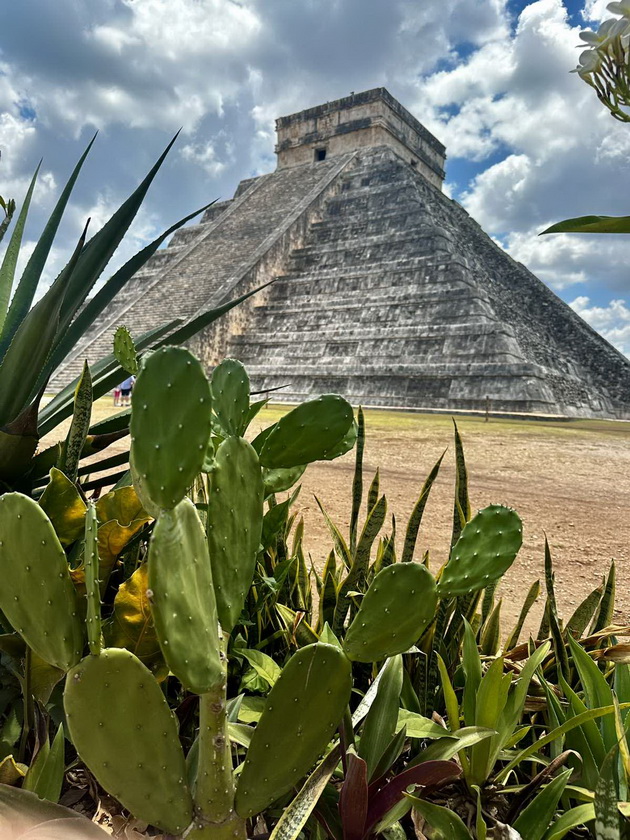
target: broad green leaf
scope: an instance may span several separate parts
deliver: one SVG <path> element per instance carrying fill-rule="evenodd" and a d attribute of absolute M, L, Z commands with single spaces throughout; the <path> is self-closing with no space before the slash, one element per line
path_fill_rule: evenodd
<path fill-rule="evenodd" d="M 561 773 L 542 789 L 520 814 L 514 823 L 514 827 L 526 840 L 542 840 L 556 811 L 559 802 L 568 781 L 573 771 L 568 769 Z"/>
<path fill-rule="evenodd" d="M 418 798 L 409 794 L 405 794 L 412 802 L 414 807 L 432 828 L 439 832 L 439 836 L 448 840 L 472 840 L 471 835 L 460 817 L 453 811 L 447 808 Z"/>
<path fill-rule="evenodd" d="M 615 713 L 615 705 L 605 706 L 605 707 L 592 709 L 571 718 L 561 725 L 525 748 L 500 771 L 495 777 L 497 782 L 502 782 L 517 765 L 547 745 L 573 729 L 587 722 Z M 619 705 L 620 710 L 630 709 L 630 702 Z"/>
<path fill-rule="evenodd" d="M 360 757 L 366 761 L 368 768 L 368 777 L 370 781 L 380 759 L 390 743 L 394 735 L 398 719 L 400 696 L 402 688 L 402 673 L 403 667 L 401 654 L 389 659 L 383 667 L 383 675 L 380 681 L 375 698 L 369 710 L 364 723 L 358 750 Z"/>
<path fill-rule="evenodd" d="M 51 746 L 46 751 L 40 750 L 35 763 L 39 763 L 40 755 L 45 755 L 33 781 L 29 783 L 32 767 L 23 782 L 23 788 L 32 791 L 42 799 L 57 803 L 60 797 L 64 776 L 65 768 L 64 753 L 65 745 L 63 725 L 60 725 Z"/>
<path fill-rule="evenodd" d="M 280 675 L 282 670 L 271 657 L 258 650 L 242 648 L 238 648 L 234 650 L 239 656 L 243 656 L 250 664 L 261 678 L 271 687 L 275 684 Z"/>
<path fill-rule="evenodd" d="M 595 663 L 578 642 L 569 636 L 568 639 L 574 664 L 577 670 L 584 691 L 586 705 L 590 708 L 603 707 L 613 704 L 613 693 L 605 678 Z M 617 744 L 617 739 L 614 718 L 607 716 L 600 721 L 600 726 L 606 750 L 612 749 Z"/>
<path fill-rule="evenodd" d="M 550 827 L 544 837 L 544 840 L 562 840 L 572 829 L 589 822 L 595 819 L 595 811 L 593 803 L 587 803 L 572 808 L 562 814 Z"/>
<path fill-rule="evenodd" d="M 555 233 L 630 233 L 630 216 L 604 216 L 590 215 L 579 217 L 571 218 L 555 224 L 542 231 L 540 235 Z"/>
<path fill-rule="evenodd" d="M 495 730 L 487 729 L 472 726 L 462 728 L 453 733 L 446 733 L 445 737 L 431 744 L 414 760 L 409 764 L 412 766 L 420 761 L 449 760 L 465 749 L 472 747 L 484 740 L 497 734 Z"/>
<path fill-rule="evenodd" d="M 437 739 L 448 736 L 450 734 L 448 730 L 428 718 L 421 715 L 405 709 L 399 709 L 398 714 L 398 719 L 396 727 L 397 731 L 406 726 L 406 733 L 408 738 L 429 739 Z"/>

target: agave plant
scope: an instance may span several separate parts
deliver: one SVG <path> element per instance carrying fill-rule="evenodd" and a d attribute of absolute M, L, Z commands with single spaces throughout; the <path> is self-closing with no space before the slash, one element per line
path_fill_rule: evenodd
<path fill-rule="evenodd" d="M 90 143 L 71 174 L 17 284 L 15 274 L 25 224 L 38 173 L 33 176 L 0 266 L 0 490 L 18 489 L 29 494 L 35 485 L 44 483 L 51 467 L 59 463 L 60 449 L 54 449 L 35 458 L 39 437 L 50 432 L 72 414 L 79 380 L 72 382 L 40 411 L 40 403 L 52 374 L 115 296 L 156 251 L 167 237 L 206 208 L 197 210 L 174 224 L 119 268 L 91 298 L 95 285 L 121 242 L 138 211 L 151 184 L 174 142 L 174 137 L 141 183 L 98 232 L 87 241 L 87 225 L 67 264 L 48 289 L 34 305 L 48 257 L 65 210 L 82 167 L 94 141 Z M 166 335 L 171 344 L 184 342 L 239 302 L 235 300 L 201 315 L 186 324 L 176 320 L 158 326 L 136 339 L 136 350 L 140 352 L 163 343 Z M 117 419 L 103 426 L 89 428 L 89 412 L 83 408 L 88 420 L 79 434 L 75 431 L 73 444 L 80 459 L 101 450 L 128 432 L 128 413 L 122 412 Z M 82 402 L 95 400 L 107 393 L 123 376 L 123 367 L 113 353 L 91 365 L 89 375 L 82 377 Z M 13 215 L 13 202 L 2 202 L 5 218 L 0 227 L 0 236 Z M 91 473 L 100 469 L 91 465 Z"/>

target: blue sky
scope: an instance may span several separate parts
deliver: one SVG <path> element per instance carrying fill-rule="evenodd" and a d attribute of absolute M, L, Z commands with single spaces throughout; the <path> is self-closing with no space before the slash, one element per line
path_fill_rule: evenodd
<path fill-rule="evenodd" d="M 48 270 L 50 278 L 62 267 L 87 215 L 95 231 L 132 188 L 180 125 L 183 131 L 121 253 L 123 259 L 179 217 L 213 199 L 230 197 L 240 179 L 274 169 L 274 118 L 359 90 L 384 85 L 448 146 L 447 190 L 499 241 L 623 351 L 630 354 L 630 240 L 611 237 L 538 237 L 536 233 L 555 220 L 585 213 L 629 213 L 630 127 L 613 121 L 575 74 L 579 29 L 606 16 L 604 0 L 412 0 L 89 0 L 23 0 L 0 5 L 0 194 L 20 199 L 40 156 L 45 158 L 27 237 L 28 251 L 72 165 L 96 128 L 100 134 L 74 196 Z"/>

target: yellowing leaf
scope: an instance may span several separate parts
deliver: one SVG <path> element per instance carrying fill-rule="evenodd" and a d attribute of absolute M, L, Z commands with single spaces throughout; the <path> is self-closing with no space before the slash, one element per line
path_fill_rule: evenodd
<path fill-rule="evenodd" d="M 163 660 L 152 618 L 149 598 L 147 594 L 148 588 L 147 563 L 137 569 L 129 579 L 121 585 L 114 601 L 114 610 L 110 627 L 108 643 L 115 647 L 123 647 L 134 653 L 158 678 L 166 676 L 168 671 Z"/>
<path fill-rule="evenodd" d="M 62 545 L 67 546 L 74 542 L 82 536 L 86 506 L 76 487 L 63 472 L 54 467 L 50 471 L 50 481 L 40 498 L 39 503 L 51 521 Z"/>
<path fill-rule="evenodd" d="M 134 488 L 130 486 L 125 486 L 112 491 L 101 497 L 95 505 L 97 517 L 100 523 L 105 523 L 111 520 L 116 520 L 122 525 L 128 525 L 135 520 L 141 519 L 146 521 L 150 518 L 143 509 Z"/>
<path fill-rule="evenodd" d="M 52 691 L 57 684 L 64 676 L 64 672 L 48 663 L 39 657 L 35 652 L 31 651 L 30 668 L 30 680 L 31 690 L 34 697 L 44 705 L 49 701 Z"/>
<path fill-rule="evenodd" d="M 26 765 L 16 763 L 12 755 L 9 755 L 0 762 L 0 784 L 14 785 L 15 784 L 24 777 L 28 769 Z"/>

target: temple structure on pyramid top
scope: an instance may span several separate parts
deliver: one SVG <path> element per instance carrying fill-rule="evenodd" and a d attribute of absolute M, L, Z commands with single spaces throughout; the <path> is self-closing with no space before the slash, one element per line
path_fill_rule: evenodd
<path fill-rule="evenodd" d="M 190 342 L 191 348 L 210 369 L 224 357 L 238 358 L 247 366 L 254 390 L 275 390 L 273 398 L 290 402 L 329 392 L 339 393 L 355 404 L 401 408 L 495 411 L 630 418 L 630 363 L 534 275 L 499 248 L 458 203 L 443 194 L 445 147 L 383 88 L 376 88 L 277 119 L 276 172 L 241 181 L 232 199 L 213 205 L 196 225 L 185 227 L 135 275 L 57 372 L 52 386 L 60 387 L 78 376 L 84 357 L 92 362 L 111 352 L 113 332 L 121 323 L 136 337 L 176 317 L 186 320 L 274 280 Z"/>

